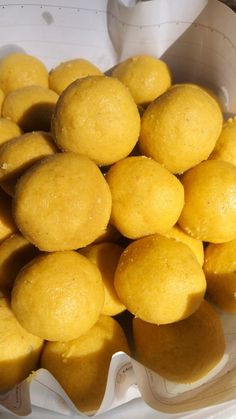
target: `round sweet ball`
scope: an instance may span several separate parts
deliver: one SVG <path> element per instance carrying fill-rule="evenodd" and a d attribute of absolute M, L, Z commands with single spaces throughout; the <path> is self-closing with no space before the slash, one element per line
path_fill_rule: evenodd
<path fill-rule="evenodd" d="M 4 118 L 0 118 L 0 146 L 10 139 L 17 137 L 23 134 L 23 132 L 21 128 L 14 122 L 8 119 Z"/>
<path fill-rule="evenodd" d="M 133 239 L 156 233 L 162 233 L 168 231 L 177 221 L 181 213 L 184 203 L 184 190 L 180 181 L 171 173 L 157 162 L 149 158 L 141 156 L 129 157 L 119 161 L 110 168 L 106 176 L 106 179 L 110 188 L 112 196 L 112 202 L 111 223 L 126 237 Z"/>
<path fill-rule="evenodd" d="M 0 185 L 5 192 L 12 196 L 14 195 L 15 185 L 19 177 L 31 166 L 36 162 L 49 155 L 56 153 L 57 149 L 50 134 L 42 131 L 34 132 L 25 134 L 12 139 L 3 144 L 0 149 Z"/>
<path fill-rule="evenodd" d="M 80 250 L 80 253 L 87 257 L 87 258 L 97 266 L 102 276 L 104 286 L 105 294 L 105 298 L 104 305 L 102 310 L 102 314 L 110 316 L 114 316 L 122 312 L 126 309 L 119 299 L 115 290 L 114 285 L 114 277 L 116 268 L 119 261 L 120 256 L 124 249 L 120 246 L 114 243 L 103 242 L 105 243 L 93 244 L 84 248 Z"/>
<path fill-rule="evenodd" d="M 14 233 L 18 230 L 17 229 L 16 225 L 12 216 L 12 202 L 9 196 L 0 188 L 0 243 L 2 242 L 9 237 Z"/>
<path fill-rule="evenodd" d="M 44 347 L 41 359 L 41 366 L 51 372 L 61 385 L 67 394 L 79 410 L 85 412 L 91 412 L 98 409 L 104 396 L 107 381 L 108 371 L 112 356 L 116 352 L 123 351 L 129 354 L 129 347 L 124 333 L 118 322 L 112 318 L 107 316 L 101 316 L 96 324 L 86 333 L 77 339 L 67 342 L 47 342 Z"/>
<path fill-rule="evenodd" d="M 204 297 L 206 286 L 206 280 L 202 269 L 193 253 L 187 245 L 172 239 L 157 235 L 152 235 L 135 241 L 129 245 L 121 255 L 115 275 L 115 288 L 120 299 L 129 311 L 137 317 L 148 322 L 158 324 L 166 324 L 176 322 L 190 316 L 193 312 L 197 310 Z"/>
<path fill-rule="evenodd" d="M 21 53 L 13 53 L 3 57 L 0 61 L 0 87 L 5 94 L 24 87 L 33 85 L 37 85 L 45 87 L 48 87 L 48 72 L 44 64 L 37 58 L 27 54 Z"/>
<path fill-rule="evenodd" d="M 155 99 L 165 92 L 171 85 L 171 74 L 167 64 L 163 61 L 152 56 L 144 55 L 137 55 L 126 60 L 116 66 L 112 72 L 112 76 L 119 79 L 124 84 L 128 87 L 137 105 L 146 106 Z"/>
<path fill-rule="evenodd" d="M 164 237 L 172 238 L 185 244 L 190 248 L 195 255 L 200 265 L 202 266 L 204 262 L 204 249 L 202 241 L 194 238 L 190 236 L 190 235 L 186 233 L 177 225 L 173 226 L 168 232 L 164 234 L 166 236 Z"/>
<path fill-rule="evenodd" d="M 185 204 L 178 222 L 184 231 L 197 239 L 208 242 L 219 243 L 227 242 L 236 238 L 236 208 L 235 204 L 236 200 L 236 167 L 230 163 L 218 160 L 208 160 L 196 166 L 183 175 L 182 180 L 185 192 Z"/>
<path fill-rule="evenodd" d="M 221 160 L 226 161 L 235 165 L 236 165 L 236 117 L 229 119 L 225 122 L 221 133 L 218 139 L 214 149 L 209 158 L 212 159 Z"/>
<path fill-rule="evenodd" d="M 12 92 L 7 95 L 3 103 L 2 116 L 11 120 L 19 125 L 25 132 L 39 130 L 50 131 L 51 117 L 58 99 L 58 95 L 53 91 L 47 88 L 39 86 L 28 86 Z"/>
<path fill-rule="evenodd" d="M 19 324 L 10 307 L 10 301 L 2 295 L 0 295 L 0 332 L 1 336 L 0 345 L 0 393 L 9 391 L 16 385 L 28 377 L 31 372 L 37 369 L 40 355 L 43 345 L 43 340 L 40 338 L 29 333 Z"/>
<path fill-rule="evenodd" d="M 39 252 L 37 248 L 30 243 L 22 236 L 18 233 L 15 233 L 5 240 L 0 244 L 0 289 L 4 292 L 8 292 L 13 288 L 14 281 L 19 271 L 23 266 L 34 258 Z"/>
<path fill-rule="evenodd" d="M 77 79 L 89 76 L 90 75 L 104 75 L 94 64 L 92 64 L 89 60 L 78 58 L 64 62 L 63 62 L 56 67 L 50 71 L 49 78 L 49 85 L 50 89 L 54 90 L 56 93 L 61 94 L 64 89 Z"/>
<path fill-rule="evenodd" d="M 133 149 L 138 139 L 140 128 L 140 116 L 136 105 L 129 91 L 119 80 L 105 76 L 88 76 L 72 83 L 61 95 L 58 101 L 52 120 L 52 133 L 57 144 L 62 150 L 76 152 L 87 156 L 100 165 L 109 165 L 127 156 Z"/>
<path fill-rule="evenodd" d="M 46 157 L 26 171 L 16 184 L 13 202 L 13 214 L 18 228 L 27 239 L 41 250 L 46 251 L 54 251 L 78 249 L 92 243 L 105 229 L 109 221 L 111 210 L 111 194 L 108 186 L 102 174 L 96 164 L 86 157 L 73 153 L 57 153 L 52 156 Z"/>
<path fill-rule="evenodd" d="M 139 144 L 141 153 L 151 157 L 155 160 L 162 164 L 173 173 L 182 173 L 206 159 L 214 149 L 217 140 L 222 130 L 223 118 L 219 104 L 212 95 L 208 93 L 205 89 L 193 84 L 180 84 L 174 86 L 148 106 L 142 117 L 141 130 Z"/>
<path fill-rule="evenodd" d="M 213 369 L 220 361 L 224 355 L 225 347 L 225 342 L 220 319 L 217 313 L 207 301 L 203 301 L 198 310 L 186 319 L 176 323 L 165 325 L 157 325 L 151 324 L 137 318 L 133 319 L 133 328 L 136 356 L 137 359 L 146 366 L 168 380 L 180 383 L 191 383 L 200 379 Z"/>
<path fill-rule="evenodd" d="M 236 293 L 236 272 L 235 268 L 236 262 L 236 239 L 233 240 L 225 243 L 217 244 L 209 244 L 206 249 L 205 252 L 204 270 L 207 282 L 207 292 L 209 299 L 221 309 L 227 312 L 236 313 L 236 301 L 235 297 Z"/>
<path fill-rule="evenodd" d="M 12 308 L 20 324 L 31 333 L 46 340 L 53 341 L 66 341 L 74 339 L 85 333 L 96 323 L 103 307 L 104 301 L 104 287 L 102 281 L 101 275 L 97 267 L 86 258 L 74 251 L 67 251 L 63 252 L 55 252 L 39 256 L 35 258 L 21 269 L 16 278 L 12 292 Z"/>

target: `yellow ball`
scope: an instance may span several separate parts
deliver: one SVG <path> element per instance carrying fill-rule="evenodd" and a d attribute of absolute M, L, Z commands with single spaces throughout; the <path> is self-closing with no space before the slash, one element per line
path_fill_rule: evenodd
<path fill-rule="evenodd" d="M 235 268 L 236 262 L 236 239 L 225 243 L 217 244 L 209 244 L 205 251 L 205 260 L 203 268 L 206 276 L 207 284 L 207 293 L 211 301 L 224 311 L 235 313 L 236 311 L 236 272 Z"/>
<path fill-rule="evenodd" d="M 61 94 L 64 89 L 77 79 L 85 77 L 91 75 L 102 75 L 103 73 L 93 64 L 87 60 L 80 58 L 79 59 L 75 59 L 63 62 L 53 69 L 51 71 L 49 75 L 49 85 L 50 89 L 54 90 L 56 93 Z"/>
<path fill-rule="evenodd" d="M 107 380 L 107 376 L 110 363 L 113 354 L 118 351 L 123 351 L 129 354 L 129 349 L 127 341 L 123 331 L 119 324 L 113 319 L 107 316 L 101 316 L 96 324 L 85 334 L 78 339 L 67 342 L 48 342 L 45 346 L 42 355 L 41 362 L 41 366 L 49 370 L 59 382 L 78 409 L 84 412 L 90 412 L 98 409 L 102 401 L 104 394 Z"/>
<path fill-rule="evenodd" d="M 12 235 L 7 239 L 3 241 L 0 245 L 0 289 L 8 293 L 12 288 L 16 277 L 20 269 L 34 257 L 38 254 L 38 250 L 22 236 L 18 233 Z"/>
<path fill-rule="evenodd" d="M 8 119 L 4 118 L 0 118 L 0 146 L 10 139 L 21 135 L 23 134 L 23 132 L 19 126 L 14 122 Z"/>
<path fill-rule="evenodd" d="M 3 57 L 0 61 L 0 87 L 5 94 L 23 87 L 34 85 L 40 85 L 38 86 L 48 87 L 48 72 L 46 68 L 42 62 L 38 59 L 30 55 L 22 53 L 13 53 Z"/>
<path fill-rule="evenodd" d="M 139 361 L 168 380 L 180 383 L 191 383 L 202 378 L 204 376 L 219 363 L 224 354 L 225 348 L 225 344 L 223 332 L 219 316 L 214 310 L 209 303 L 203 301 L 196 312 L 186 319 L 179 322 L 167 325 L 155 325 L 148 323 L 136 318 L 133 321 L 133 328 L 136 356 Z"/>
<path fill-rule="evenodd" d="M 3 117 L 10 119 L 16 123 L 25 131 L 43 130 L 48 132 L 50 129 L 51 119 L 58 97 L 58 95 L 53 91 L 41 86 L 28 86 L 21 89 L 19 89 L 8 94 L 4 100 L 2 112 Z"/>
<path fill-rule="evenodd" d="M 185 192 L 185 204 L 181 215 L 178 221 L 181 227 L 189 234 L 197 239 L 209 242 L 217 243 L 226 242 L 236 238 L 236 167 L 229 163 L 217 160 L 208 160 L 196 166 L 183 175 L 182 180 Z"/>
<path fill-rule="evenodd" d="M 17 228 L 13 219 L 11 210 L 12 204 L 12 202 L 8 195 L 1 189 L 0 190 L 0 243 L 2 242 L 6 239 L 12 234 L 17 231 Z"/>
<path fill-rule="evenodd" d="M 178 220 L 184 204 L 184 191 L 180 182 L 176 177 L 154 160 L 141 156 L 136 157 L 129 157 L 118 162 L 111 167 L 106 175 L 106 179 L 110 188 L 112 196 L 112 202 L 111 223 L 125 236 L 133 239 L 156 233 L 162 233 L 168 231 Z"/>
<path fill-rule="evenodd" d="M 95 324 L 99 317 L 104 303 L 104 287 L 102 281 L 101 275 L 96 266 L 83 256 L 73 251 L 67 251 L 44 254 L 35 258 L 20 271 L 16 278 L 12 292 L 12 308 L 20 324 L 31 333 L 44 339 L 51 341 L 66 341 L 74 339 L 85 333 Z"/>
<path fill-rule="evenodd" d="M 5 192 L 12 196 L 14 195 L 15 185 L 19 177 L 31 166 L 36 162 L 49 155 L 56 153 L 57 149 L 50 134 L 42 131 L 28 133 L 8 141 L 0 149 L 0 185 Z"/>
<path fill-rule="evenodd" d="M 138 139 L 140 127 L 140 116 L 136 105 L 131 95 L 128 90 L 120 81 L 110 77 L 100 76 L 90 76 L 78 80 L 71 84 L 60 96 L 52 121 L 52 129 L 53 135 L 58 146 L 63 150 L 76 152 L 87 156 L 100 165 L 109 165 L 127 156 L 132 150 Z"/>
<path fill-rule="evenodd" d="M 169 68 L 165 62 L 152 56 L 144 55 L 140 55 L 129 58 L 115 67 L 112 73 L 112 76 L 117 78 L 128 87 L 137 105 L 145 106 L 162 94 L 171 86 L 171 76 Z"/>
<path fill-rule="evenodd" d="M 116 268 L 119 261 L 120 256 L 124 249 L 120 246 L 116 244 L 107 242 L 94 245 L 94 244 L 80 250 L 80 253 L 87 257 L 87 258 L 97 266 L 102 276 L 105 292 L 105 298 L 104 305 L 102 310 L 102 314 L 110 316 L 116 315 L 120 313 L 126 309 L 119 299 L 115 290 L 114 285 L 114 277 Z"/>
<path fill-rule="evenodd" d="M 185 244 L 190 248 L 195 255 L 200 265 L 202 266 L 204 262 L 204 250 L 202 241 L 194 238 L 189 235 L 182 230 L 181 229 L 178 225 L 173 226 L 168 232 L 163 235 L 168 238 L 172 238 Z"/>
<path fill-rule="evenodd" d="M 109 188 L 99 168 L 89 158 L 73 153 L 58 153 L 42 160 L 31 168 L 27 170 L 17 183 L 13 203 L 13 212 L 16 223 L 19 229 L 26 238 L 41 250 L 47 251 L 70 250 L 86 246 L 94 241 L 105 229 L 109 220 L 111 211 L 111 196 Z"/>
<path fill-rule="evenodd" d="M 0 342 L 0 393 L 9 391 L 16 385 L 28 377 L 31 372 L 37 369 L 39 358 L 43 345 L 43 341 L 41 338 L 34 336 L 23 329 L 16 319 L 10 307 L 10 301 L 0 294 L 0 333 L 1 337 Z"/>
<path fill-rule="evenodd" d="M 218 139 L 214 149 L 212 153 L 209 158 L 212 159 L 221 160 L 226 161 L 235 165 L 236 165 L 236 117 L 227 120 L 224 125 L 221 133 Z"/>
<path fill-rule="evenodd" d="M 219 105 L 212 95 L 208 94 L 205 90 L 196 85 L 190 84 L 180 84 L 174 86 L 161 96 L 151 103 L 144 113 L 142 119 L 139 146 L 142 153 L 152 158 L 162 164 L 173 173 L 181 173 L 196 165 L 207 158 L 213 150 L 222 128 L 223 119 L 221 110 Z"/>
<path fill-rule="evenodd" d="M 130 244 L 123 253 L 119 261 L 115 276 L 115 288 L 120 299 L 131 313 L 145 321 L 158 324 L 164 324 L 176 322 L 190 316 L 199 306 L 204 296 L 206 288 L 206 282 L 204 274 L 194 255 L 187 245 L 165 237 L 157 235 L 153 235 L 138 240 Z"/>

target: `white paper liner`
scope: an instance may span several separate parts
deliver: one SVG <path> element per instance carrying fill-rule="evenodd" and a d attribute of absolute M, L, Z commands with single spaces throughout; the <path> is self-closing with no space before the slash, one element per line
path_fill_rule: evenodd
<path fill-rule="evenodd" d="M 142 53 L 155 55 L 164 59 L 169 65 L 173 73 L 175 82 L 189 81 L 205 85 L 213 89 L 221 100 L 225 113 L 229 115 L 236 113 L 236 15 L 226 6 L 215 0 L 156 0 L 139 2 L 134 6 L 135 1 L 121 0 L 97 0 L 93 1 L 81 0 L 50 0 L 50 2 L 32 0 L 28 2 L 10 2 L 0 1 L 0 56 L 15 51 L 23 51 L 36 56 L 43 60 L 49 69 L 63 61 L 80 56 L 89 59 L 105 71 L 129 56 Z M 110 366 L 106 390 L 102 404 L 97 414 L 108 410 L 141 396 L 151 407 L 164 412 L 185 412 L 232 400 L 236 397 L 236 315 L 221 314 L 226 342 L 225 356 L 218 366 L 200 381 L 188 386 L 169 382 L 141 365 L 122 352 L 114 354 Z M 40 369 L 30 381 L 26 380 L 8 393 L 0 396 L 0 411 L 10 411 L 20 416 L 29 414 L 33 405 L 69 416 L 73 415 L 84 416 L 75 407 L 56 380 L 47 371 Z M 202 417 L 197 411 L 191 417 Z M 232 402 L 228 402 L 229 409 Z"/>

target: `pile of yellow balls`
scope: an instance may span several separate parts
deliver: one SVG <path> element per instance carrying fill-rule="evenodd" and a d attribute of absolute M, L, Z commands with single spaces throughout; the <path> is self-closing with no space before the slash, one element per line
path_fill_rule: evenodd
<path fill-rule="evenodd" d="M 199 380 L 218 364 L 225 351 L 225 342 L 219 315 L 211 302 L 227 312 L 236 312 L 236 146 L 236 118 L 224 122 L 221 106 L 216 96 L 208 88 L 191 83 L 173 84 L 170 68 L 160 59 L 143 55 L 132 57 L 117 65 L 108 77 L 87 60 L 79 58 L 62 63 L 49 72 L 39 59 L 26 54 L 13 53 L 0 60 L 0 313 L 0 393 L 8 391 L 40 366 L 50 370 L 80 411 L 89 412 L 97 410 L 103 399 L 111 356 L 118 351 L 124 351 L 168 380 L 181 383 L 189 383 Z M 121 326 L 127 313 L 132 325 L 132 331 Z"/>

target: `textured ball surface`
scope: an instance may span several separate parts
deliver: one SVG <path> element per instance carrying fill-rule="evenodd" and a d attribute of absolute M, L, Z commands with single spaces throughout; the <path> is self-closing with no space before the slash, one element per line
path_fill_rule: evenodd
<path fill-rule="evenodd" d="M 184 204 L 184 192 L 183 187 L 179 180 L 171 173 L 154 160 L 141 156 L 136 157 L 129 157 L 118 162 L 111 167 L 106 176 L 112 195 L 112 204 L 111 221 L 114 226 L 125 236 L 133 239 L 152 234 L 166 232 L 177 222 Z"/>
<path fill-rule="evenodd" d="M 138 139 L 140 128 L 140 116 L 136 105 L 131 95 L 128 90 L 120 81 L 110 77 L 100 76 L 90 76 L 78 80 L 73 83 L 62 93 L 58 102 L 56 108 L 52 121 L 52 129 L 53 135 L 57 144 L 62 150 L 76 152 L 87 156 L 100 165 L 109 165 L 127 156 L 133 149 Z"/>
<path fill-rule="evenodd" d="M 185 204 L 178 222 L 184 231 L 197 239 L 208 242 L 219 243 L 230 241 L 236 238 L 236 167 L 227 162 L 216 160 L 209 160 L 199 164 L 184 174 L 181 180 L 184 187 L 185 195 Z"/>
<path fill-rule="evenodd" d="M 115 288 L 120 299 L 131 313 L 145 321 L 158 324 L 166 324 L 176 322 L 190 316 L 193 312 L 197 310 L 204 296 L 206 288 L 206 282 L 204 274 L 194 255 L 188 246 L 173 239 L 169 239 L 158 235 L 153 235 L 137 240 L 129 245 L 122 254 L 115 275 Z"/>
<path fill-rule="evenodd" d="M 111 196 L 109 188 L 102 174 L 96 164 L 86 157 L 73 153 L 59 153 L 42 160 L 31 168 L 21 177 L 16 186 L 13 202 L 13 213 L 18 227 L 25 237 L 41 250 L 47 251 L 70 250 L 86 246 L 94 241 L 105 229 L 109 221 L 111 210 Z"/>
<path fill-rule="evenodd" d="M 180 84 L 175 85 L 149 105 L 142 117 L 139 145 L 141 152 L 162 164 L 173 173 L 182 173 L 199 163 L 207 158 L 213 150 L 222 128 L 223 120 L 222 112 L 218 103 L 212 95 L 208 94 L 206 90 L 192 84 Z"/>
<path fill-rule="evenodd" d="M 145 106 L 162 94 L 171 86 L 171 76 L 169 68 L 165 62 L 152 56 L 144 55 L 139 55 L 127 59 L 123 62 L 118 64 L 112 72 L 112 76 L 117 78 L 128 87 L 137 105 Z"/>
<path fill-rule="evenodd" d="M 48 87 L 48 72 L 46 68 L 42 62 L 37 58 L 27 54 L 21 53 L 12 53 L 0 59 L 0 87 L 6 95 L 7 94 L 12 91 L 28 86 L 36 85 L 46 87 Z"/>
<path fill-rule="evenodd" d="M 87 332 L 97 321 L 103 307 L 104 301 L 104 288 L 99 270 L 88 259 L 74 251 L 66 251 L 47 254 L 39 256 L 34 259 L 21 270 L 17 276 L 12 292 L 12 308 L 18 320 L 23 327 L 30 332 L 49 341 L 66 341 L 74 339 Z"/>

